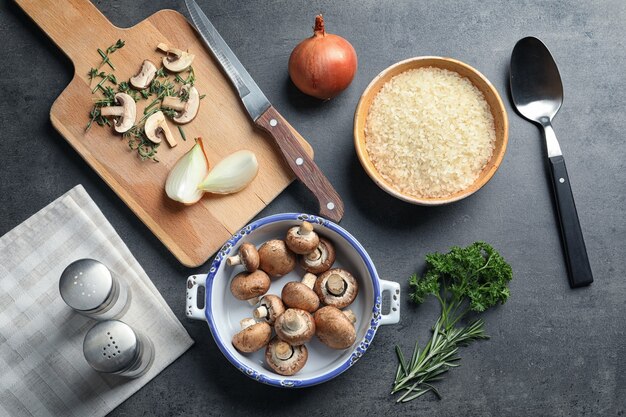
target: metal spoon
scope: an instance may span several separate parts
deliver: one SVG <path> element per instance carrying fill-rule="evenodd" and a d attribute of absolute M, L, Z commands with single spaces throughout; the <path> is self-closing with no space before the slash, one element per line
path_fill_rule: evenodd
<path fill-rule="evenodd" d="M 510 66 L 510 82 L 512 99 L 519 113 L 527 119 L 543 127 L 546 142 L 553 187 L 564 247 L 570 285 L 573 288 L 589 285 L 593 280 L 592 273 L 563 156 L 551 124 L 553 118 L 560 108 L 563 100 L 563 89 L 558 68 L 546 46 L 538 38 L 527 37 L 517 42 L 512 52 Z"/>

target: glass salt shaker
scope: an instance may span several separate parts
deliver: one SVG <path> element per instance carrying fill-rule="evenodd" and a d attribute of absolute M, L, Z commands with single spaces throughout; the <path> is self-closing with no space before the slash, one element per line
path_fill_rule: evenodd
<path fill-rule="evenodd" d="M 154 347 L 150 339 L 121 321 L 117 320 L 106 320 L 98 323 L 89 330 L 84 339 L 83 350 L 85 358 L 91 367 L 98 372 L 114 374 L 135 379 L 145 374 L 151 366 L 154 360 Z"/>
<path fill-rule="evenodd" d="M 115 275 L 102 263 L 93 259 L 79 259 L 67 266 L 61 276 L 59 283 L 59 290 L 62 298 L 67 305 L 79 313 L 97 320 L 104 320 L 118 318 L 125 313 L 130 302 L 130 292 L 125 282 Z"/>

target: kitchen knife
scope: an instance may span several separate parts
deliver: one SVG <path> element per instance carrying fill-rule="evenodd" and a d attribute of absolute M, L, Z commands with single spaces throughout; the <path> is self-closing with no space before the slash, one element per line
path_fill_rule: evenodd
<path fill-rule="evenodd" d="M 312 159 L 308 155 L 288 126 L 285 120 L 269 101 L 206 16 L 194 0 L 185 0 L 192 21 L 201 37 L 232 83 L 244 105 L 254 124 L 268 133 L 275 141 L 288 165 L 296 176 L 317 198 L 320 206 L 320 215 L 336 222 L 341 220 L 344 210 L 343 202 L 334 188 Z"/>

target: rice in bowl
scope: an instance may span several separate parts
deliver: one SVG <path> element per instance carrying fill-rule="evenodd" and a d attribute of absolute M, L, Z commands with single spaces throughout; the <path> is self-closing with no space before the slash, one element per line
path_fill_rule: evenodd
<path fill-rule="evenodd" d="M 395 76 L 385 83 L 372 102 L 365 124 L 365 143 L 369 158 L 383 179 L 400 192 L 417 198 L 430 197 L 446 197 L 469 187 L 475 182 L 493 155 L 496 137 L 493 116 L 483 94 L 466 78 L 453 71 L 432 67 L 425 67 L 405 71 Z"/>

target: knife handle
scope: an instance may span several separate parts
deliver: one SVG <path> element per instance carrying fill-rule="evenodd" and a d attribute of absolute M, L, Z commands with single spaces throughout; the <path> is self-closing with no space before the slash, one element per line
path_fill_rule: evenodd
<path fill-rule="evenodd" d="M 344 206 L 340 197 L 332 185 L 312 159 L 306 152 L 289 127 L 286 121 L 274 107 L 270 106 L 255 122 L 256 125 L 270 134 L 277 144 L 284 158 L 295 175 L 316 197 L 320 206 L 320 215 L 336 222 L 340 222 L 344 212 Z"/>
<path fill-rule="evenodd" d="M 556 202 L 562 238 L 569 277 L 570 288 L 575 288 L 590 285 L 593 281 L 593 277 L 579 220 L 563 156 L 555 156 L 549 158 L 550 169 L 552 176 L 552 181 Z"/>

